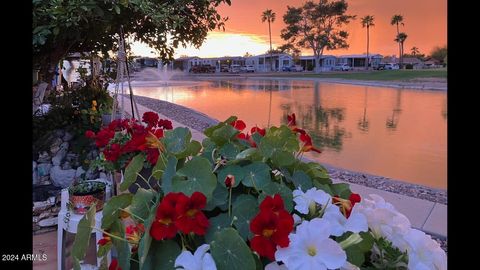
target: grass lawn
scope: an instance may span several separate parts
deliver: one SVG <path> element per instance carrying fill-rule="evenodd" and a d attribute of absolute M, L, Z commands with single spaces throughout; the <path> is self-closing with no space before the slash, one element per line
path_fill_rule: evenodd
<path fill-rule="evenodd" d="M 331 72 L 319 74 L 315 74 L 309 73 L 308 74 L 294 73 L 282 74 L 281 77 L 304 77 L 309 78 L 313 77 L 318 78 L 335 78 L 357 80 L 367 80 L 390 81 L 408 81 L 413 79 L 428 78 L 447 78 L 447 71 L 446 67 L 441 69 L 412 70 L 390 70 L 374 71 L 364 72 L 360 71 L 356 72 L 355 71 L 339 72 Z"/>

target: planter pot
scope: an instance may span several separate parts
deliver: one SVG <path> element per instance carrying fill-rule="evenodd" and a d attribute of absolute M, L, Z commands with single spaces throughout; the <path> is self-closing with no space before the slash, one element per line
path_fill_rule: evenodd
<path fill-rule="evenodd" d="M 96 210 L 97 212 L 103 209 L 104 202 L 105 198 L 105 183 L 90 181 L 77 184 L 69 189 L 70 195 L 70 204 L 72 209 L 74 213 L 82 215 L 86 213 L 90 208 L 93 203 L 96 203 Z M 98 184 L 92 184 L 96 182 Z"/>

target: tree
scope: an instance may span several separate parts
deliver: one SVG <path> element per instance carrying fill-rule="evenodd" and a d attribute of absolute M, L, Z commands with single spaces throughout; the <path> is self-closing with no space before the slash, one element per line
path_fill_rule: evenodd
<path fill-rule="evenodd" d="M 431 57 L 432 58 L 441 62 L 443 62 L 447 55 L 447 46 L 442 46 L 444 47 L 435 46 L 430 55 Z"/>
<path fill-rule="evenodd" d="M 268 22 L 269 30 L 270 49 L 270 66 L 272 71 L 273 71 L 273 67 L 272 62 L 273 58 L 272 57 L 272 50 L 271 31 L 271 23 L 273 23 L 275 21 L 276 15 L 271 9 L 268 9 L 263 12 L 261 17 L 262 23 L 266 21 Z"/>
<path fill-rule="evenodd" d="M 419 48 L 418 48 L 414 46 L 414 47 L 411 48 L 411 53 L 414 57 L 415 56 L 419 54 L 420 54 Z"/>
<path fill-rule="evenodd" d="M 222 3 L 230 4 L 231 0 L 206 0 L 202 1 L 190 0 L 171 0 L 167 1 L 149 0 L 112 1 L 96 0 L 71 0 L 67 1 L 53 0 L 33 0 L 32 36 L 33 50 L 33 64 L 39 67 L 46 80 L 52 77 L 53 67 L 70 52 L 101 52 L 106 56 L 108 51 L 117 46 L 120 26 L 123 26 L 123 30 L 126 36 L 138 41 L 144 42 L 156 49 L 163 61 L 173 59 L 174 49 L 180 45 L 184 46 L 191 44 L 198 48 L 204 41 L 208 32 L 216 28 L 223 28 L 227 18 L 222 18 L 217 12 L 216 8 Z"/>
<path fill-rule="evenodd" d="M 403 61 L 403 55 L 404 43 L 408 35 L 402 32 L 398 34 L 396 39 L 394 40 L 400 44 L 400 68 L 402 67 Z"/>
<path fill-rule="evenodd" d="M 397 38 L 400 33 L 399 29 L 399 25 L 400 23 L 403 27 L 404 25 L 403 20 L 403 16 L 397 14 L 393 16 L 391 20 L 391 25 L 396 25 L 397 30 L 397 34 L 396 36 Z M 399 59 L 402 60 L 401 50 L 401 46 L 399 42 L 398 41 L 399 51 Z M 402 64 L 402 63 L 400 60 L 400 68 Z"/>
<path fill-rule="evenodd" d="M 368 71 L 369 65 L 369 30 L 370 26 L 374 26 L 374 17 L 371 15 L 366 15 L 365 17 L 361 18 L 362 27 L 367 29 L 367 55 L 366 68 Z"/>
<path fill-rule="evenodd" d="M 338 29 L 342 26 L 349 23 L 351 19 L 355 19 L 355 16 L 345 15 L 348 5 L 345 0 L 320 0 L 317 4 L 312 1 L 308 1 L 301 7 L 295 7 L 287 6 L 287 13 L 282 17 L 287 27 L 281 30 L 281 38 L 298 47 L 312 49 L 315 57 L 316 68 L 316 72 L 320 72 L 320 60 L 325 49 L 330 50 L 341 48 L 348 48 L 347 40 L 348 32 Z"/>

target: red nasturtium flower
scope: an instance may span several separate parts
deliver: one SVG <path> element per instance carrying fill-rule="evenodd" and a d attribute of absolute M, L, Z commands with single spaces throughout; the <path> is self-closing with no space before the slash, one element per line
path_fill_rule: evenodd
<path fill-rule="evenodd" d="M 300 135 L 300 140 L 302 141 L 303 145 L 301 151 L 304 152 L 314 151 L 318 153 L 321 153 L 321 151 L 313 146 L 312 140 L 310 136 L 308 134 L 304 133 Z"/>
<path fill-rule="evenodd" d="M 296 127 L 296 117 L 295 113 L 290 114 L 292 115 L 287 115 L 287 122 L 288 120 L 287 126 L 292 127 Z"/>
<path fill-rule="evenodd" d="M 246 125 L 244 121 L 240 120 L 236 120 L 236 121 L 230 123 L 230 125 L 234 127 L 236 129 L 240 131 L 244 130 L 246 127 Z"/>
<path fill-rule="evenodd" d="M 102 239 L 101 239 L 96 243 L 100 246 L 104 246 L 112 242 L 111 237 L 104 233 L 103 232 Z"/>
<path fill-rule="evenodd" d="M 169 239 L 174 238 L 176 234 L 179 230 L 186 234 L 192 232 L 198 235 L 204 235 L 209 225 L 209 221 L 201 210 L 206 206 L 206 196 L 199 192 L 194 192 L 191 197 L 189 197 L 182 193 L 169 193 L 166 195 L 158 206 L 155 219 L 151 226 L 150 235 L 157 240 Z"/>
<path fill-rule="evenodd" d="M 109 267 L 109 270 L 121 270 L 123 269 L 118 266 L 118 261 L 115 257 L 114 260 L 113 258 Z"/>
<path fill-rule="evenodd" d="M 274 255 L 277 248 L 277 245 L 281 247 L 288 247 L 289 243 L 288 235 L 293 229 L 294 219 L 283 207 L 283 201 L 277 193 L 274 197 L 268 197 L 260 204 L 260 213 L 252 219 L 250 226 L 250 230 L 254 233 L 254 237 L 250 241 L 250 247 L 261 256 L 274 260 Z"/>
<path fill-rule="evenodd" d="M 192 232 L 198 235 L 204 235 L 209 225 L 209 221 L 205 215 L 201 210 L 206 206 L 206 199 L 205 195 L 199 192 L 194 192 L 190 198 L 184 195 L 178 197 L 176 208 L 177 215 L 176 225 L 180 231 L 186 234 Z"/>
<path fill-rule="evenodd" d="M 265 136 L 266 132 L 266 130 L 264 129 L 259 128 L 256 126 L 257 127 L 252 127 L 251 132 L 253 135 L 256 132 L 262 136 L 262 137 Z"/>
<path fill-rule="evenodd" d="M 131 252 L 133 253 L 137 252 L 138 248 L 139 242 L 145 230 L 144 225 L 140 223 L 137 225 L 129 225 L 126 229 L 126 239 L 132 244 L 132 248 Z"/>
<path fill-rule="evenodd" d="M 154 221 L 151 226 L 150 233 L 153 238 L 157 240 L 169 239 L 174 238 L 178 230 L 175 223 L 177 216 L 175 209 L 176 204 L 177 200 L 181 193 L 168 193 L 163 199 L 159 205 L 156 212 L 156 216 Z"/>
<path fill-rule="evenodd" d="M 351 193 L 348 200 L 340 198 L 339 197 L 338 195 L 333 196 L 332 199 L 332 203 L 339 206 L 342 213 L 346 218 L 350 218 L 349 217 L 353 208 L 355 204 L 360 202 L 362 200 L 361 199 L 360 195 L 355 193 Z"/>

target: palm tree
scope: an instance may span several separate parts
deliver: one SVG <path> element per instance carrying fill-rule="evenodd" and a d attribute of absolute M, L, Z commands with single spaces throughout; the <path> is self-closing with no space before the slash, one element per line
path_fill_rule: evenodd
<path fill-rule="evenodd" d="M 365 28 L 366 26 L 367 30 L 367 55 L 366 68 L 368 71 L 369 65 L 369 28 L 370 26 L 374 26 L 374 19 L 373 15 L 366 15 L 365 17 L 361 18 L 362 27 Z"/>
<path fill-rule="evenodd" d="M 400 44 L 400 69 L 403 63 L 403 51 L 404 43 L 407 37 L 408 37 L 406 33 L 402 32 L 398 34 L 396 39 L 394 40 Z"/>
<path fill-rule="evenodd" d="M 269 30 L 270 46 L 270 66 L 272 71 L 273 71 L 272 60 L 272 50 L 271 31 L 271 23 L 273 23 L 275 21 L 276 15 L 271 9 L 268 9 L 263 12 L 261 17 L 262 23 L 266 21 L 268 21 Z"/>
<path fill-rule="evenodd" d="M 418 48 L 414 46 L 414 47 L 411 48 L 411 52 L 413 56 L 417 56 L 415 55 L 420 54 L 419 48 Z"/>
<path fill-rule="evenodd" d="M 399 24 L 404 25 L 403 20 L 403 16 L 397 14 L 393 16 L 391 20 L 391 25 L 396 25 L 397 29 L 397 37 L 400 34 L 399 29 Z M 399 57 L 401 60 L 401 48 L 400 43 L 398 43 L 399 47 Z M 400 61 L 400 68 L 402 63 Z"/>

